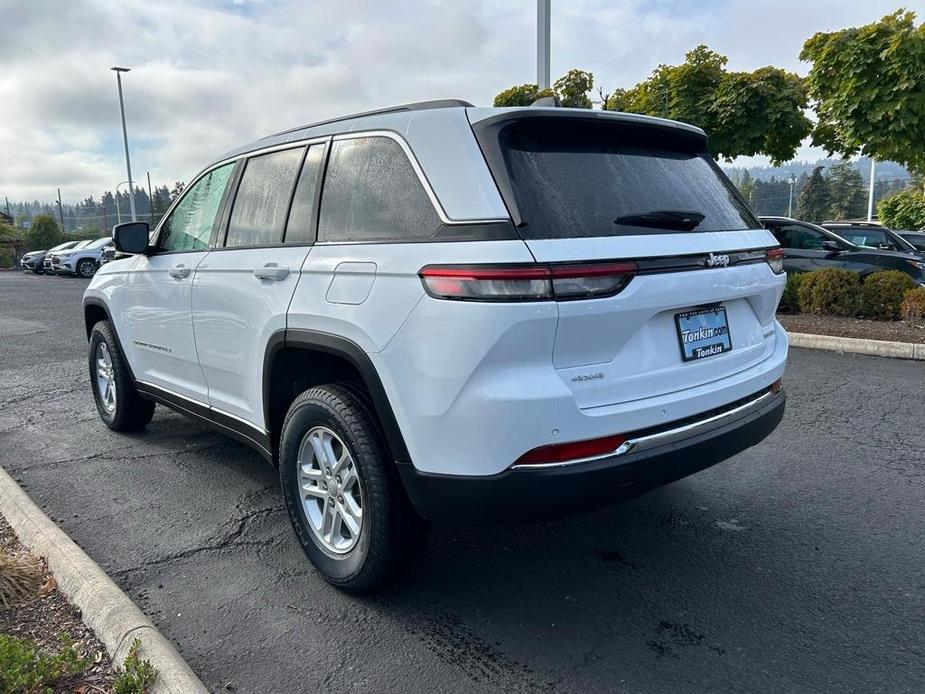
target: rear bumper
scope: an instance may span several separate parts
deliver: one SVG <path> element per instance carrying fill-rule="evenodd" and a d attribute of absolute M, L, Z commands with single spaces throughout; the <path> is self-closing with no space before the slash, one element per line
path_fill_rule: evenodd
<path fill-rule="evenodd" d="M 762 394 L 724 413 L 708 415 L 699 420 L 680 422 L 656 432 L 641 432 L 633 439 L 639 443 L 626 453 L 568 465 L 512 469 L 490 476 L 437 475 L 420 472 L 411 463 L 399 463 L 398 467 L 406 492 L 420 515 L 429 520 L 464 523 L 495 523 L 544 519 L 584 512 L 637 496 L 716 464 L 760 442 L 774 430 L 783 417 L 786 395 L 782 392 Z"/>

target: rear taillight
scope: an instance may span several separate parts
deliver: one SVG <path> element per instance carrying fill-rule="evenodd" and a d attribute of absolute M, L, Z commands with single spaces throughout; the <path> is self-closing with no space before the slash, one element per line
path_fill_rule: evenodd
<path fill-rule="evenodd" d="M 532 450 L 524 454 L 515 462 L 514 466 L 535 465 L 554 465 L 585 460 L 619 453 L 628 440 L 620 434 L 602 438 L 559 444 L 546 445 Z"/>
<path fill-rule="evenodd" d="M 784 250 L 780 248 L 767 249 L 766 256 L 767 263 L 775 274 L 780 274 L 784 272 L 783 262 L 784 256 Z"/>
<path fill-rule="evenodd" d="M 614 261 L 614 262 L 553 265 L 502 265 L 426 266 L 419 273 L 427 293 L 434 298 L 454 300 L 485 301 L 520 301 L 573 300 L 612 296 L 621 291 L 635 275 L 638 268 L 636 262 Z"/>

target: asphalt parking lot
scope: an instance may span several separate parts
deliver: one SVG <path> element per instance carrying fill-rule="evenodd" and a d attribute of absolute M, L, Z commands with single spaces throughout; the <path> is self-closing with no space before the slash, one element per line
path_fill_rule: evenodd
<path fill-rule="evenodd" d="M 767 441 L 719 466 L 611 510 L 555 523 L 506 528 L 436 528 L 420 561 L 404 580 L 376 598 L 342 596 L 315 575 L 290 530 L 273 469 L 247 448 L 161 407 L 146 432 L 128 437 L 111 433 L 100 423 L 89 391 L 80 300 L 85 281 L 0 271 L 0 462 L 36 500 L 127 592 L 175 644 L 210 690 L 248 692 L 391 691 L 412 692 L 667 692 L 765 691 L 922 692 L 925 686 L 925 367 L 922 363 L 794 349 L 785 379 L 790 398 L 784 422 Z"/>

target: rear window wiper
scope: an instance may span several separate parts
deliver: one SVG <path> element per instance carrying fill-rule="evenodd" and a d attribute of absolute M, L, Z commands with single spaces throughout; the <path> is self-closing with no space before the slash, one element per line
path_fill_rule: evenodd
<path fill-rule="evenodd" d="M 705 219 L 705 215 L 696 211 L 686 210 L 652 210 L 647 212 L 630 214 L 617 217 L 613 222 L 617 224 L 674 229 L 686 231 L 692 231 Z"/>

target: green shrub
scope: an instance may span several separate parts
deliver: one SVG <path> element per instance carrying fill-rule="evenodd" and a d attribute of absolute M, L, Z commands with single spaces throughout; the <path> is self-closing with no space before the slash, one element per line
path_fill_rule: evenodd
<path fill-rule="evenodd" d="M 133 642 L 123 663 L 123 668 L 117 672 L 113 684 L 113 694 L 145 694 L 157 677 L 157 671 L 148 660 L 141 660 L 138 655 L 141 644 L 137 637 Z"/>
<path fill-rule="evenodd" d="M 798 291 L 805 273 L 788 273 L 786 285 L 781 300 L 781 306 L 789 312 L 794 313 L 800 312 L 800 308 Z"/>
<path fill-rule="evenodd" d="M 919 188 L 912 188 L 883 199 L 879 201 L 877 207 L 879 220 L 886 226 L 895 229 L 907 229 L 914 230 L 925 228 L 925 196 Z"/>
<path fill-rule="evenodd" d="M 904 320 L 917 325 L 925 326 L 925 287 L 917 287 L 906 292 L 901 305 L 900 312 L 900 316 Z"/>
<path fill-rule="evenodd" d="M 858 311 L 858 302 L 860 283 L 857 273 L 841 269 L 830 268 L 808 273 L 800 280 L 797 292 L 800 310 L 807 313 L 843 316 L 854 316 Z"/>
<path fill-rule="evenodd" d="M 897 270 L 891 270 L 872 273 L 866 277 L 861 285 L 859 310 L 865 317 L 887 320 L 897 320 L 900 316 L 900 309 L 905 293 L 916 286 L 907 274 Z"/>
<path fill-rule="evenodd" d="M 8 268 L 13 266 L 14 256 L 12 250 L 8 248 L 4 247 L 0 247 L 0 268 Z"/>
<path fill-rule="evenodd" d="M 45 654 L 30 640 L 0 634 L 0 692 L 20 693 L 51 692 L 60 681 L 81 673 L 89 663 L 80 657 L 69 637 L 62 634 L 60 638 L 61 648 L 58 653 L 51 655 Z"/>

